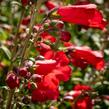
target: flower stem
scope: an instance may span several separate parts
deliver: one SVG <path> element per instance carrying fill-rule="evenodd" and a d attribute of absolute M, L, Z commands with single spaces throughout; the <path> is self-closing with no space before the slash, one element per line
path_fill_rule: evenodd
<path fill-rule="evenodd" d="M 21 57 L 21 61 L 20 65 L 22 66 L 23 62 L 25 59 L 25 57 L 26 59 L 28 55 L 25 54 L 28 52 L 25 52 L 30 50 L 28 49 L 30 49 L 32 44 L 29 44 L 29 41 L 31 37 L 31 34 L 33 29 L 34 23 L 35 25 L 36 18 L 38 15 L 38 9 L 39 11 L 41 4 L 45 1 L 41 0 L 38 0 L 36 4 L 34 5 L 33 10 L 33 11 L 30 23 L 29 28 L 29 32 L 26 39 L 24 43 L 24 47 L 22 51 Z"/>
<path fill-rule="evenodd" d="M 15 59 L 16 61 L 17 55 L 17 50 L 16 52 L 17 46 L 18 41 L 17 43 L 17 37 L 20 27 L 21 22 L 25 12 L 25 11 L 24 7 L 21 14 L 21 16 L 18 23 L 17 28 L 15 35 L 15 39 L 14 40 L 15 46 L 13 51 L 15 51 L 15 53 L 13 53 L 13 55 L 11 59 L 11 64 L 9 68 L 9 72 L 10 71 L 13 69 L 14 61 Z M 11 89 L 10 88 L 9 93 L 7 100 L 6 109 L 11 109 L 11 105 L 12 99 L 13 98 L 15 89 Z"/>
<path fill-rule="evenodd" d="M 13 54 L 12 59 L 11 59 L 13 64 L 14 60 L 15 61 L 18 55 L 19 50 L 17 50 L 18 46 L 18 35 L 21 23 L 25 13 L 25 8 L 23 6 L 21 14 L 19 21 L 17 25 L 17 27 L 14 40 L 13 41 L 15 45 L 12 51 L 16 52 L 14 53 Z"/>
<path fill-rule="evenodd" d="M 9 95 L 7 101 L 6 109 L 11 109 L 11 104 L 14 93 L 15 90 L 13 89 L 9 91 Z"/>

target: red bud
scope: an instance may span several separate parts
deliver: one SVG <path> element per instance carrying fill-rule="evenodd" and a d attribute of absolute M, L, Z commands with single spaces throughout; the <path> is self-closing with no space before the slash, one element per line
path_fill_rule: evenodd
<path fill-rule="evenodd" d="M 19 86 L 19 78 L 13 73 L 11 73 L 7 75 L 6 82 L 10 89 L 13 89 Z"/>
<path fill-rule="evenodd" d="M 65 31 L 61 31 L 61 38 L 59 38 L 63 41 L 68 42 L 71 38 L 71 34 L 69 32 Z"/>

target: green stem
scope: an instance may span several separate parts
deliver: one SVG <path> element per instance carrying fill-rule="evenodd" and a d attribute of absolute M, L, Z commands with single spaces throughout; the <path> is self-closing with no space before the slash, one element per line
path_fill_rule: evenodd
<path fill-rule="evenodd" d="M 31 35 L 33 28 L 33 27 L 35 23 L 38 10 L 40 7 L 43 1 L 44 2 L 43 0 L 42 0 L 38 0 L 37 2 L 37 6 L 35 3 L 34 8 L 34 13 L 33 11 L 32 16 L 29 27 L 29 32 L 26 39 L 24 43 L 24 46 L 21 52 L 22 52 L 21 57 L 21 61 L 20 65 L 24 64 L 23 63 L 23 59 L 24 61 L 26 51 L 28 47 L 29 41 L 30 37 L 31 39 Z M 14 91 L 16 90 L 10 90 L 9 92 L 8 101 L 7 99 L 6 109 L 11 109 L 11 105 L 12 99 L 14 95 Z M 17 38 L 17 34 L 18 34 L 21 22 L 23 17 L 22 16 L 24 15 L 22 15 L 19 22 L 18 26 L 17 27 L 16 36 L 15 40 Z M 20 47 L 16 53 L 15 57 L 16 57 L 15 59 L 14 56 L 11 60 L 13 61 L 13 58 L 15 61 L 17 57 L 16 54 L 17 56 L 17 52 L 19 52 Z M 10 71 L 13 67 L 13 64 L 9 65 L 11 66 L 10 69 Z M 24 11 L 21 13 L 24 14 Z M 15 47 L 17 47 L 16 45 Z"/>
<path fill-rule="evenodd" d="M 15 55 L 13 52 L 13 55 L 11 59 L 11 64 L 9 68 L 9 70 L 10 72 L 13 68 L 14 62 L 13 64 L 14 61 L 12 60 L 16 60 L 17 56 L 17 50 L 16 52 L 17 44 L 17 40 L 18 38 L 17 37 L 19 30 L 22 19 L 24 15 L 25 9 L 23 9 L 21 15 L 20 19 L 18 23 L 16 32 L 14 41 L 15 45 L 15 49 L 14 47 L 15 51 L 14 49 L 15 53 Z M 14 91 L 16 90 L 12 89 L 13 90 L 10 89 L 7 101 L 6 108 L 7 109 L 11 109 L 11 104 L 13 96 L 14 96 Z"/>
<path fill-rule="evenodd" d="M 34 11 L 32 15 L 29 27 L 29 32 L 26 39 L 25 38 L 24 47 L 22 51 L 21 58 L 21 63 L 20 64 L 22 65 L 24 60 L 25 54 L 25 52 L 28 46 L 30 38 L 31 38 L 31 34 L 33 29 L 34 24 L 35 24 L 37 13 L 36 5 L 34 5 L 33 10 L 34 8 L 33 12 Z"/>
<path fill-rule="evenodd" d="M 6 109 L 11 109 L 11 104 L 14 93 L 15 90 L 13 89 L 9 91 L 9 95 L 7 101 Z"/>
<path fill-rule="evenodd" d="M 39 0 L 36 2 L 38 3 L 34 5 L 33 10 L 34 8 L 32 16 L 29 27 L 29 32 L 26 39 L 24 43 L 24 47 L 22 51 L 21 58 L 21 63 L 20 63 L 22 67 L 23 62 L 25 59 L 26 58 L 27 58 L 26 52 L 27 53 L 26 51 L 30 51 L 28 50 L 30 49 L 32 44 L 29 45 L 29 41 L 31 37 L 31 34 L 33 29 L 34 23 L 35 25 L 36 18 L 38 14 L 38 9 L 39 11 L 41 4 L 45 1 L 43 0 Z M 28 48 L 28 49 L 27 50 L 27 48 Z"/>
<path fill-rule="evenodd" d="M 13 58 L 12 61 L 12 63 L 15 61 L 18 55 L 19 49 L 17 52 L 18 44 L 18 35 L 21 23 L 25 13 L 25 8 L 23 6 L 21 14 L 17 27 L 15 37 L 13 43 L 14 41 L 15 47 L 14 46 L 13 50 L 15 53 L 14 52 L 12 57 Z"/>

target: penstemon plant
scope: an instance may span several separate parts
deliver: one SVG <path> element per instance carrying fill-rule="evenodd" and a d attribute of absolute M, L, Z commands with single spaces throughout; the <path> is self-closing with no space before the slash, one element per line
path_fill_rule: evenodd
<path fill-rule="evenodd" d="M 1 14 L 0 23 L 0 109 L 109 109 L 109 90 L 108 61 L 109 57 L 108 42 L 108 17 L 107 12 L 108 2 L 106 1 L 99 2 L 98 0 L 93 1 L 89 0 L 62 0 L 58 1 L 52 0 L 18 0 L 13 1 L 9 0 L 0 1 L 0 8 Z"/>

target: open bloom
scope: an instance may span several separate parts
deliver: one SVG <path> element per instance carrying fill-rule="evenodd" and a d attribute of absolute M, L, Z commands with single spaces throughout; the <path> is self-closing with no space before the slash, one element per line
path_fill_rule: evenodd
<path fill-rule="evenodd" d="M 59 7 L 57 11 L 57 14 L 60 16 L 60 20 L 71 23 L 76 24 L 77 24 L 89 27 L 95 28 L 104 29 L 107 23 L 103 18 L 103 17 L 100 11 L 98 10 L 97 9 L 96 5 L 94 4 L 88 4 L 84 5 L 75 5 L 67 6 Z"/>
<path fill-rule="evenodd" d="M 39 51 L 41 55 L 44 55 L 47 51 L 51 51 L 51 47 L 48 45 L 42 42 L 40 42 L 36 44 L 36 47 L 37 45 L 36 50 Z"/>
<path fill-rule="evenodd" d="M 41 38 L 45 41 L 48 40 L 53 43 L 56 42 L 56 38 L 48 33 L 49 32 L 44 32 L 40 34 Z"/>
<path fill-rule="evenodd" d="M 76 109 L 92 109 L 93 106 L 91 98 L 87 95 L 82 95 L 84 96 L 77 100 L 77 101 L 74 106 Z M 92 89 L 88 86 L 84 85 L 76 85 L 74 88 L 75 93 L 77 90 L 77 93 L 76 93 L 73 95 L 74 97 L 75 98 L 79 96 L 80 96 L 80 95 L 82 92 L 80 91 L 89 91 Z M 81 93 L 79 95 L 78 91 Z"/>
<path fill-rule="evenodd" d="M 86 65 L 91 65 L 98 70 L 102 70 L 104 68 L 105 64 L 105 62 L 103 58 L 103 54 L 102 53 L 98 51 L 94 51 L 87 47 L 80 47 L 72 46 L 72 50 L 73 49 L 71 53 L 70 51 L 71 61 L 73 64 L 73 65 L 77 66 L 81 68 L 84 68 L 88 66 Z"/>
<path fill-rule="evenodd" d="M 58 88 L 58 84 L 59 82 L 53 74 L 54 73 L 50 74 L 49 74 L 44 77 L 43 81 L 38 84 L 37 83 L 38 88 L 34 90 L 33 89 L 32 96 L 32 102 L 43 102 L 47 100 L 50 100 L 57 99 L 59 95 Z"/>
<path fill-rule="evenodd" d="M 89 95 L 88 95 L 84 93 L 92 90 L 92 88 L 90 87 L 85 85 L 79 85 L 81 84 L 76 85 L 73 89 L 74 90 L 69 92 L 65 95 L 70 97 L 71 95 L 74 101 L 75 99 L 75 101 L 72 106 L 72 109 L 74 108 L 75 109 L 92 109 L 93 107 L 92 101 Z"/>
<path fill-rule="evenodd" d="M 45 5 L 48 9 L 49 10 L 50 10 L 56 7 L 56 5 L 50 1 L 46 1 L 45 4 Z"/>
<path fill-rule="evenodd" d="M 41 82 L 37 83 L 37 87 L 34 91 L 33 89 L 32 96 L 32 101 L 35 102 L 43 102 L 47 100 L 50 100 L 57 99 L 59 95 L 59 93 L 58 89 L 60 81 L 67 81 L 69 78 L 71 74 L 71 69 L 68 65 L 69 61 L 67 57 L 65 56 L 64 52 L 60 51 L 58 52 L 54 53 L 52 59 L 49 55 L 49 58 L 51 59 L 47 60 L 36 61 L 36 74 L 43 75 L 43 78 Z"/>

